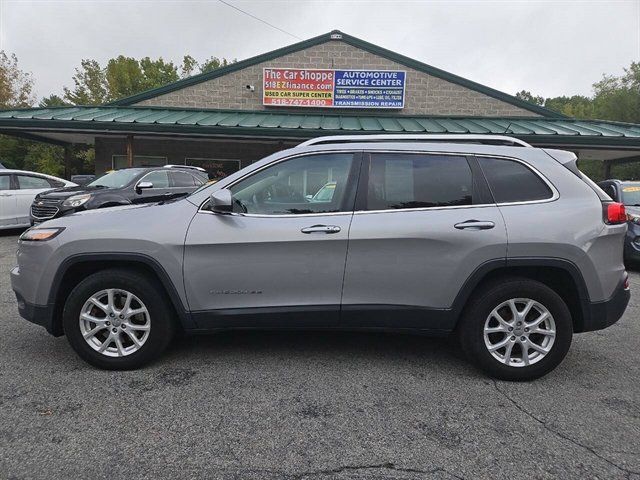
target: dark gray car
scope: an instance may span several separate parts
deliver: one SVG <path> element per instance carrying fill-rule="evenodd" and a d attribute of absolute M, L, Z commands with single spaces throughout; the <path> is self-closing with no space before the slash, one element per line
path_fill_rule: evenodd
<path fill-rule="evenodd" d="M 446 140 L 430 136 L 362 136 L 316 139 L 272 155 L 181 200 L 162 204 L 115 207 L 97 214 L 89 211 L 53 220 L 27 231 L 19 241 L 18 265 L 10 275 L 21 315 L 56 335 L 65 334 L 81 358 L 101 368 L 118 369 L 135 368 L 160 355 L 176 331 L 193 333 L 252 328 L 289 329 L 355 329 L 409 331 L 439 335 L 457 334 L 472 362 L 497 378 L 521 380 L 540 377 L 559 365 L 569 349 L 573 333 L 602 329 L 619 320 L 630 298 L 628 280 L 622 259 L 622 243 L 627 227 L 619 206 L 577 170 L 574 153 L 534 148 L 509 137 L 451 136 Z"/>
<path fill-rule="evenodd" d="M 628 262 L 640 262 L 640 181 L 632 181 L 606 180 L 598 184 L 613 200 L 624 204 L 627 215 L 628 229 L 625 237 L 624 250 L 624 259 Z"/>

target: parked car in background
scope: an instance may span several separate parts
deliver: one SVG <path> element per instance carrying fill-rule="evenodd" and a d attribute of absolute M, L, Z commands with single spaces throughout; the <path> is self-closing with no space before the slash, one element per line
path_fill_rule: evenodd
<path fill-rule="evenodd" d="M 85 185 L 89 183 L 95 179 L 97 175 L 83 174 L 80 174 L 76 175 L 72 175 L 71 177 L 71 181 L 79 185 Z"/>
<path fill-rule="evenodd" d="M 96 216 L 87 211 L 53 220 L 23 233 L 11 278 L 20 314 L 56 335 L 64 335 L 83 360 L 105 369 L 134 369 L 160 355 L 177 331 L 198 333 L 231 329 L 360 329 L 410 331 L 440 335 L 455 333 L 471 361 L 496 378 L 525 381 L 542 376 L 558 366 L 569 350 L 574 333 L 604 329 L 622 317 L 630 297 L 629 280 L 622 260 L 622 241 L 627 229 L 623 205 L 616 203 L 577 169 L 575 153 L 535 148 L 518 139 L 486 135 L 440 136 L 419 135 L 344 136 L 312 139 L 292 149 L 280 151 L 178 201 L 108 209 Z M 146 175 L 175 171 L 162 168 Z M 137 176 L 136 185 L 148 180 Z"/>
<path fill-rule="evenodd" d="M 624 181 L 611 179 L 601 182 L 598 184 L 613 200 L 624 204 L 626 208 L 628 229 L 625 237 L 624 250 L 624 258 L 626 262 L 640 262 L 640 181 Z"/>
<path fill-rule="evenodd" d="M 53 176 L 29 171 L 6 169 L 0 169 L 0 229 L 15 228 L 30 226 L 30 210 L 32 202 L 37 194 L 57 188 L 66 187 L 75 187 L 75 183 Z"/>
<path fill-rule="evenodd" d="M 150 167 L 130 168 L 111 171 L 84 186 L 59 189 L 36 196 L 31 207 L 31 223 L 35 224 L 79 211 L 123 205 L 155 202 L 174 199 L 187 195 L 208 181 L 208 176 L 205 170 L 200 168 L 180 165 L 169 165 L 160 167 Z"/>

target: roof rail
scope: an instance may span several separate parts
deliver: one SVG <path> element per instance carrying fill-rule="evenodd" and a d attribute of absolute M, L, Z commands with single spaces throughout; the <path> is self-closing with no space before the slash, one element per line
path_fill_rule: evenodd
<path fill-rule="evenodd" d="M 324 144 L 345 143 L 353 143 L 411 141 L 438 142 L 465 143 L 477 143 L 497 145 L 517 146 L 533 148 L 530 144 L 514 137 L 499 135 L 493 135 L 453 134 L 442 135 L 434 134 L 363 134 L 359 135 L 348 135 L 326 136 L 314 138 L 301 143 L 299 146 L 304 146 Z"/>
<path fill-rule="evenodd" d="M 201 172 L 205 172 L 207 171 L 203 168 L 195 166 L 188 165 L 172 164 L 166 164 L 165 166 L 164 164 L 164 168 L 172 168 L 183 169 L 196 170 Z"/>

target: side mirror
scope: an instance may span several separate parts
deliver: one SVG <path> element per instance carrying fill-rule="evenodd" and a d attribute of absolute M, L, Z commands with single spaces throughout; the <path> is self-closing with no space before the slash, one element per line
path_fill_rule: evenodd
<path fill-rule="evenodd" d="M 144 189 L 149 189 L 153 188 L 153 182 L 143 181 L 137 184 L 135 188 L 136 192 L 136 193 L 140 194 Z"/>
<path fill-rule="evenodd" d="M 228 189 L 223 189 L 213 192 L 210 196 L 211 211 L 215 212 L 222 213 L 227 213 L 232 211 L 233 202 L 232 197 L 232 192 Z"/>

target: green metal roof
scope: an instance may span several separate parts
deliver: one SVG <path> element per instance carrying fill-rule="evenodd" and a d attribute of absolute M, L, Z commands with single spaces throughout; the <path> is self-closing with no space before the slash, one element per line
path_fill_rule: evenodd
<path fill-rule="evenodd" d="M 280 57 L 331 41 L 341 41 L 365 51 L 427 74 L 484 94 L 529 111 L 546 117 L 559 118 L 566 118 L 563 114 L 531 103 L 513 96 L 440 69 L 344 33 L 338 30 L 330 32 L 275 50 L 201 74 L 195 75 L 161 87 L 152 89 L 127 97 L 116 100 L 109 104 L 124 106 L 133 104 L 193 85 L 197 84 L 261 63 L 274 60 Z"/>
<path fill-rule="evenodd" d="M 532 117 L 512 118 L 477 117 L 435 117 L 394 115 L 321 113 L 314 111 L 283 112 L 278 111 L 208 110 L 165 108 L 156 107 L 76 106 L 66 107 L 23 109 L 0 111 L 0 133 L 36 135 L 40 132 L 91 132 L 97 135 L 110 133 L 212 135 L 252 137 L 307 138 L 326 135 L 363 133 L 439 133 L 507 134 L 537 144 L 592 145 L 603 146 L 640 147 L 640 125 L 598 120 L 585 120 Z"/>

